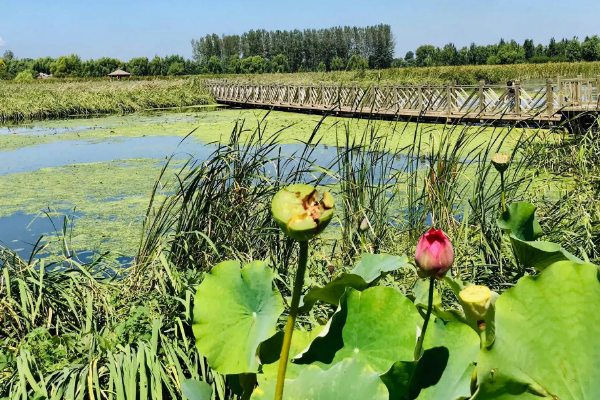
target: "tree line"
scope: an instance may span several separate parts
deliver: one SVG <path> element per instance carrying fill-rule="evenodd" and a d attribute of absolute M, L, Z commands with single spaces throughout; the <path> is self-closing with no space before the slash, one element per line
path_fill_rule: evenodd
<path fill-rule="evenodd" d="M 117 69 L 123 69 L 135 76 L 157 76 L 231 73 L 253 73 L 356 70 L 410 67 L 477 65 L 494 65 L 530 63 L 600 61 L 600 38 L 596 36 L 586 37 L 582 42 L 576 38 L 557 41 L 553 37 L 547 45 L 535 43 L 529 38 L 522 45 L 514 40 L 509 41 L 501 40 L 498 44 L 465 46 L 459 49 L 452 42 L 440 48 L 432 45 L 422 45 L 415 50 L 407 52 L 404 58 L 394 58 L 394 38 L 388 24 L 364 28 L 344 27 L 317 30 L 273 31 L 257 30 L 238 35 L 209 35 L 198 40 L 192 40 L 193 60 L 179 55 L 151 58 L 137 57 L 125 62 L 118 59 L 106 57 L 94 60 L 83 60 L 76 54 L 56 58 L 46 57 L 35 59 L 26 58 L 18 59 L 9 49 L 0 60 L 0 79 L 12 79 L 27 80 L 32 79 L 40 73 L 51 74 L 57 77 L 103 77 Z"/>
<path fill-rule="evenodd" d="M 407 52 L 404 58 L 397 58 L 392 62 L 392 67 L 408 67 L 415 66 L 419 67 L 440 66 L 475 65 L 499 65 L 529 63 L 567 62 L 594 61 L 600 61 L 600 38 L 596 35 L 591 37 L 587 37 L 581 42 L 576 38 L 558 41 L 552 38 L 547 45 L 541 44 L 536 45 L 532 39 L 526 39 L 522 45 L 514 40 L 508 41 L 501 39 L 499 43 L 483 46 L 472 43 L 469 47 L 465 46 L 459 49 L 451 42 L 441 48 L 431 45 L 422 45 L 414 51 Z"/>
<path fill-rule="evenodd" d="M 383 69 L 391 67 L 393 61 L 395 41 L 390 25 L 382 24 L 376 26 L 358 27 L 342 26 L 325 29 L 314 29 L 283 31 L 251 30 L 240 35 L 227 35 L 209 34 L 198 40 L 192 40 L 193 59 L 202 65 L 207 65 L 207 69 L 212 72 L 218 70 L 230 73 L 242 73 L 247 66 L 264 61 L 264 67 L 275 72 L 295 72 L 329 70 L 339 70 L 357 68 Z"/>
<path fill-rule="evenodd" d="M 188 75 L 199 74 L 203 72 L 199 65 L 191 60 L 179 55 L 174 55 L 163 57 L 156 56 L 150 60 L 146 57 L 137 57 L 125 62 L 118 59 L 106 57 L 94 60 L 83 60 L 76 54 L 56 58 L 48 57 L 33 59 L 27 58 L 19 59 L 15 57 L 12 51 L 6 51 L 0 61 L 0 79 L 11 79 L 18 77 L 25 79 L 31 79 L 40 73 L 51 74 L 56 77 L 76 77 L 80 78 L 91 77 L 104 77 L 117 69 L 123 69 L 135 76 L 151 76 Z"/>

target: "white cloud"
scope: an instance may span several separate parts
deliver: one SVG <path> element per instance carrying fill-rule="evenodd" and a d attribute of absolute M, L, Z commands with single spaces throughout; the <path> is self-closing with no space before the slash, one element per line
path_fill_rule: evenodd
<path fill-rule="evenodd" d="M 5 43 L 3 39 L 2 38 L 1 36 L 0 39 L 0 47 L 5 45 Z"/>

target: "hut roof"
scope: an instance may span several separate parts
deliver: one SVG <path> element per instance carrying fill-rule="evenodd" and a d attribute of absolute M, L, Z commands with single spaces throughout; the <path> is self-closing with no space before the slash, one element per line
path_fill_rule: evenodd
<path fill-rule="evenodd" d="M 132 75 L 128 72 L 124 71 L 120 69 L 117 69 L 117 70 L 107 75 L 110 77 L 126 76 L 130 76 Z"/>

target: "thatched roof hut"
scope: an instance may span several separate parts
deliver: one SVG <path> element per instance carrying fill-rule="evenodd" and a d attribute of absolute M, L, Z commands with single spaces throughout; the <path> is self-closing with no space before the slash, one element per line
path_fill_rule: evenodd
<path fill-rule="evenodd" d="M 117 69 L 117 70 L 107 75 L 109 79 L 111 78 L 115 78 L 120 79 L 124 77 L 128 78 L 132 76 L 131 75 L 129 72 L 124 71 L 120 69 Z"/>

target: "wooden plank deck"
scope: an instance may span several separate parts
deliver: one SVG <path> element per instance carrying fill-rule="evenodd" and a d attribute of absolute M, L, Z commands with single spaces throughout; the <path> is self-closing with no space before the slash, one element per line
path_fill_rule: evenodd
<path fill-rule="evenodd" d="M 441 120 L 472 120 L 497 122 L 526 121 L 553 123 L 562 120 L 565 110 L 571 113 L 600 111 L 599 94 L 600 80 L 599 76 L 593 79 L 583 78 L 548 80 L 545 85 L 526 85 L 516 82 L 512 85 L 487 85 L 482 81 L 478 85 L 408 86 L 386 85 L 318 85 L 250 84 L 216 80 L 206 81 L 206 85 L 217 102 L 231 105 L 321 113 L 327 113 L 368 117 L 401 118 L 421 118 Z"/>

